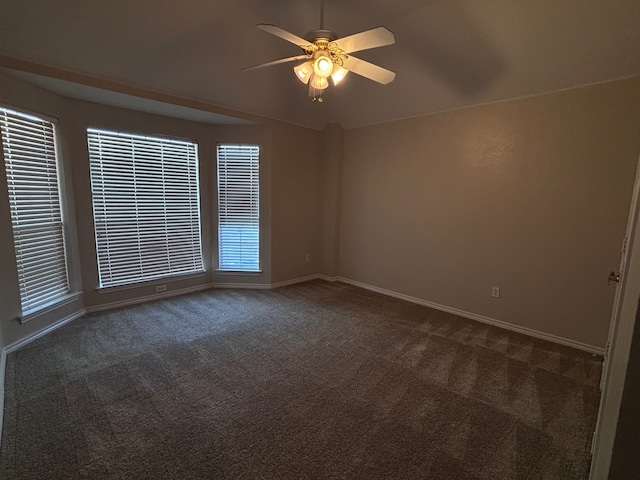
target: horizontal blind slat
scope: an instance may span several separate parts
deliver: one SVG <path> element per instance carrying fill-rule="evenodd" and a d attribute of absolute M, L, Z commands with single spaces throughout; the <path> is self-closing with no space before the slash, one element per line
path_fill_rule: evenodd
<path fill-rule="evenodd" d="M 219 268 L 223 270 L 252 271 L 259 271 L 259 147 L 255 145 L 218 145 L 217 151 L 218 157 L 218 224 Z"/>
<path fill-rule="evenodd" d="M 57 166 L 54 126 L 51 122 L 0 107 L 0 130 L 2 134 L 3 149 L 11 215 L 22 310 L 27 311 L 69 292 L 68 275 L 67 271 Z"/>
<path fill-rule="evenodd" d="M 166 276 L 203 270 L 199 205 L 197 145 L 191 142 L 106 131 L 89 128 L 87 132 L 88 139 L 97 252 L 101 286 L 124 285 Z"/>

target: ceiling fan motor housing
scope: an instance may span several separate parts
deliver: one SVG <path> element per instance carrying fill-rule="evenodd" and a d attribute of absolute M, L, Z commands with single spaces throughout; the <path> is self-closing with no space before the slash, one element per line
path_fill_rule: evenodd
<path fill-rule="evenodd" d="M 325 40 L 329 42 L 336 40 L 338 37 L 336 33 L 332 31 L 323 29 L 318 29 L 307 33 L 304 38 L 308 40 L 313 43 L 319 40 Z"/>

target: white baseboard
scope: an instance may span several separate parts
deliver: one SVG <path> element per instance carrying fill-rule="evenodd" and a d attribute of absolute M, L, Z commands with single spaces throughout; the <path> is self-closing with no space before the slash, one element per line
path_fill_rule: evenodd
<path fill-rule="evenodd" d="M 87 312 L 83 309 L 63 318 L 44 328 L 6 346 L 3 350 L 8 354 L 47 334 L 76 319 L 82 317 Z"/>
<path fill-rule="evenodd" d="M 270 288 L 273 289 L 278 288 L 295 284 L 313 280 L 320 278 L 318 275 L 308 275 L 310 276 L 300 277 L 270 284 Z"/>
<path fill-rule="evenodd" d="M 212 283 L 210 286 L 214 288 L 225 289 L 270 289 L 272 284 L 266 284 L 244 283 Z"/>
<path fill-rule="evenodd" d="M 357 281 L 342 277 L 337 277 L 336 280 L 345 283 L 388 296 L 418 304 L 457 315 L 466 318 L 526 335 L 577 349 L 602 356 L 605 352 L 604 348 L 594 346 L 562 337 L 528 328 L 512 324 L 499 320 L 447 306 L 403 294 Z"/>
<path fill-rule="evenodd" d="M 329 277 L 319 274 L 309 275 L 310 276 L 300 277 L 296 278 L 271 284 L 272 289 L 291 285 L 305 282 L 318 279 L 328 280 Z"/>
<path fill-rule="evenodd" d="M 321 279 L 330 282 L 335 282 L 340 280 L 340 277 L 336 276 L 329 276 L 321 274 L 320 274 L 316 276 L 318 277 L 316 278 Z"/>
<path fill-rule="evenodd" d="M 314 274 L 306 276 L 269 284 L 234 283 L 214 283 L 210 285 L 214 288 L 222 288 L 245 289 L 273 289 L 318 279 L 333 282 L 337 280 L 337 277 L 331 277 L 320 274 Z"/>
<path fill-rule="evenodd" d="M 212 285 L 206 284 L 202 285 L 169 291 L 122 301 L 112 302 L 94 306 L 86 307 L 86 313 L 93 313 L 142 303 L 186 294 L 209 289 Z"/>

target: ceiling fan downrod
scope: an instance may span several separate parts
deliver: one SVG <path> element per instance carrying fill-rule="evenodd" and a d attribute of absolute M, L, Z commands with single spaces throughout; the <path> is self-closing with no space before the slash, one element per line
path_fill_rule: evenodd
<path fill-rule="evenodd" d="M 320 28 L 309 32 L 305 36 L 305 38 L 318 46 L 318 41 L 322 41 L 326 40 L 326 43 L 331 42 L 337 39 L 338 37 L 336 33 L 330 30 L 325 29 L 324 14 L 324 7 L 325 3 L 324 0 L 320 0 Z"/>

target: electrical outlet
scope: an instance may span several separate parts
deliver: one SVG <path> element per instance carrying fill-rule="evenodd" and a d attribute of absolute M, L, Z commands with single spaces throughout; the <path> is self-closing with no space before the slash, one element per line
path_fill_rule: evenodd
<path fill-rule="evenodd" d="M 307 262 L 307 264 L 310 260 L 310 256 L 309 254 L 305 254 L 305 262 Z"/>
<path fill-rule="evenodd" d="M 164 285 L 157 285 L 155 289 L 156 293 L 165 292 L 166 290 L 166 285 L 162 284 Z"/>
<path fill-rule="evenodd" d="M 500 296 L 500 291 L 499 287 L 495 286 L 493 286 L 491 292 L 491 296 L 494 298 L 499 298 Z"/>

